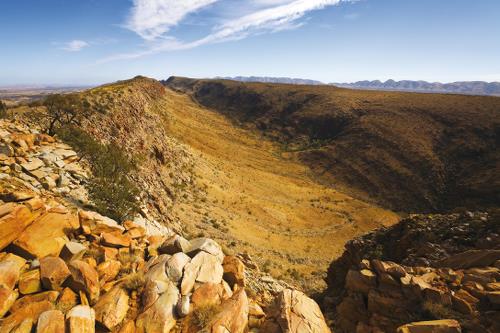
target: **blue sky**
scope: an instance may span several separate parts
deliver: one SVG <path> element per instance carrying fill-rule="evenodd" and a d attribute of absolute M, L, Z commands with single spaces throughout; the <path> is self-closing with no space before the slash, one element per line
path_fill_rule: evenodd
<path fill-rule="evenodd" d="M 366 79 L 406 79 L 448 82 L 462 80 L 500 81 L 500 1 L 495 0 L 249 0 L 0 0 L 0 85 L 31 84 L 96 84 L 128 78 L 140 74 L 160 79 L 175 75 L 196 77 L 233 76 L 241 75 L 301 77 L 329 82 L 347 82 Z"/>

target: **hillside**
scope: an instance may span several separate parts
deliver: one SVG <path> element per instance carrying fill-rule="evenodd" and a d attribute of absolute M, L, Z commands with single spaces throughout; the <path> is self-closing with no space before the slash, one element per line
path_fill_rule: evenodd
<path fill-rule="evenodd" d="M 500 199 L 498 190 L 500 183 L 499 171 L 500 155 L 497 148 L 500 123 L 500 98 L 490 97 L 367 91 L 352 90 L 326 86 L 300 86 L 254 83 L 243 83 L 221 80 L 195 80 L 173 77 L 164 83 L 171 88 L 190 94 L 195 101 L 206 107 L 219 112 L 235 122 L 248 128 L 258 129 L 261 133 L 282 145 L 282 153 L 294 155 L 303 163 L 309 166 L 318 180 L 333 187 L 365 200 L 372 200 L 394 210 L 409 211 L 434 211 L 459 207 L 487 207 L 496 204 Z"/>
<path fill-rule="evenodd" d="M 292 157 L 288 158 L 280 156 L 280 146 L 254 132 L 233 125 L 228 119 L 193 102 L 189 96 L 169 90 L 155 80 L 139 77 L 132 80 L 124 81 L 88 90 L 81 95 L 96 111 L 82 123 L 81 127 L 94 138 L 102 142 L 115 144 L 137 162 L 137 169 L 129 175 L 141 191 L 141 216 L 163 224 L 187 237 L 208 236 L 224 244 L 226 252 L 248 252 L 268 272 L 289 282 L 300 285 L 310 292 L 316 292 L 324 288 L 323 275 L 331 260 L 341 254 L 343 244 L 351 238 L 381 226 L 394 224 L 399 218 L 396 214 L 367 203 L 313 181 L 310 177 L 310 170 Z M 34 116 L 28 113 L 28 120 L 33 122 Z"/>

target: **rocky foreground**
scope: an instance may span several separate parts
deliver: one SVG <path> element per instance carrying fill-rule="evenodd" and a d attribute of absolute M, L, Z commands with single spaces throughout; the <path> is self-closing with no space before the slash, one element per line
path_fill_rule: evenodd
<path fill-rule="evenodd" d="M 324 301 L 328 316 L 333 320 L 337 332 L 462 332 L 500 332 L 500 220 L 497 215 L 467 212 L 462 214 L 413 216 L 390 228 L 376 231 L 348 243 L 342 257 L 332 263 L 328 275 L 329 289 Z M 425 321 L 424 323 L 404 324 L 416 321 Z"/>
<path fill-rule="evenodd" d="M 0 126 L 0 279 L 0 333 L 9 332 L 142 332 L 146 333 L 167 332 L 330 332 L 318 305 L 303 293 L 260 273 L 257 266 L 248 255 L 226 256 L 217 242 L 207 238 L 186 239 L 155 223 L 142 218 L 120 223 L 84 208 L 86 202 L 85 181 L 90 176 L 73 150 L 52 137 L 37 133 L 18 124 L 1 121 Z"/>

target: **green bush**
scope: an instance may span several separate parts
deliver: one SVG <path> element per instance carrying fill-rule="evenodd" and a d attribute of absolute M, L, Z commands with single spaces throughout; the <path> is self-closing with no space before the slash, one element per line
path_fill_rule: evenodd
<path fill-rule="evenodd" d="M 0 100 L 0 118 L 6 118 L 7 116 L 7 107 L 4 102 Z"/>
<path fill-rule="evenodd" d="M 81 158 L 86 158 L 90 163 L 93 175 L 89 183 L 88 188 L 90 197 L 97 211 L 102 214 L 117 220 L 122 220 L 127 217 L 132 215 L 138 211 L 137 197 L 139 194 L 138 188 L 128 179 L 128 175 L 135 169 L 135 165 L 127 155 L 117 146 L 112 144 L 106 145 L 99 143 L 84 131 L 74 126 L 69 125 L 56 129 L 56 133 L 62 140 L 70 145 L 79 152 Z"/>

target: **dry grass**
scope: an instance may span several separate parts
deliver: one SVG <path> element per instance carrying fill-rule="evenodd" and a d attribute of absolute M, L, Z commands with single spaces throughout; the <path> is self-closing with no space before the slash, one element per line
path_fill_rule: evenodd
<path fill-rule="evenodd" d="M 206 305 L 199 307 L 194 310 L 191 316 L 191 324 L 197 327 L 201 332 L 205 332 L 206 328 L 211 323 L 214 318 L 220 311 L 220 307 L 216 305 Z"/>
<path fill-rule="evenodd" d="M 123 286 L 126 290 L 130 292 L 133 291 L 138 291 L 144 287 L 146 280 L 143 272 L 137 272 L 129 275 L 125 277 L 123 284 Z"/>

